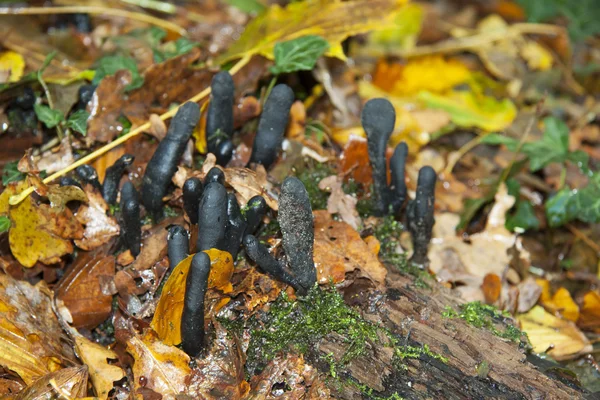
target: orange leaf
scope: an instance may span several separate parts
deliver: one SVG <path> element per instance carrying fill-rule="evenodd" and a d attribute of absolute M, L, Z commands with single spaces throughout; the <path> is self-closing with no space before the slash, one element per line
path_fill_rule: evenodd
<path fill-rule="evenodd" d="M 158 334 L 158 337 L 165 343 L 169 345 L 177 345 L 181 343 L 181 332 L 180 327 L 185 291 L 186 281 L 193 256 L 192 254 L 179 263 L 173 270 L 164 286 L 152 321 L 151 326 Z M 220 290 L 226 293 L 232 292 L 232 286 L 230 281 L 233 273 L 233 257 L 227 252 L 215 249 L 205 251 L 209 256 L 211 260 L 211 268 L 208 280 L 208 287 Z"/>
<path fill-rule="evenodd" d="M 489 273 L 483 278 L 482 289 L 487 304 L 491 304 L 495 303 L 498 299 L 500 295 L 502 287 L 502 283 L 501 278 L 497 275 L 493 273 Z"/>
<path fill-rule="evenodd" d="M 581 328 L 585 330 L 591 330 L 597 333 L 600 333 L 600 295 L 595 291 L 590 291 L 584 295 L 583 302 L 581 309 L 580 317 L 578 323 Z"/>
<path fill-rule="evenodd" d="M 560 313 L 564 318 L 574 322 L 578 321 L 579 315 L 579 308 L 572 298 L 569 292 L 565 287 L 560 287 L 555 293 L 551 300 L 543 302 L 542 303 L 545 308 L 551 311 L 556 313 Z"/>

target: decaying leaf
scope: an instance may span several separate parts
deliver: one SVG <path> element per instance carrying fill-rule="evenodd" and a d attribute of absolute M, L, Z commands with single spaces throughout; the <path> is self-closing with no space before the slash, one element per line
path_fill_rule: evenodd
<path fill-rule="evenodd" d="M 192 254 L 179 263 L 173 270 L 163 288 L 151 325 L 163 342 L 169 345 L 177 345 L 181 343 L 181 332 L 180 327 L 185 291 L 186 281 L 193 256 Z M 211 267 L 208 284 L 209 288 L 213 288 L 228 293 L 232 291 L 231 277 L 233 273 L 233 260 L 231 255 L 227 252 L 215 249 L 211 249 L 206 251 L 211 260 Z"/>
<path fill-rule="evenodd" d="M 579 306 L 575 302 L 566 288 L 560 287 L 554 294 L 551 299 L 542 302 L 542 305 L 548 310 L 556 314 L 560 314 L 564 318 L 571 321 L 576 322 L 579 318 L 580 313 L 579 310 Z"/>
<path fill-rule="evenodd" d="M 600 332 L 600 296 L 597 291 L 590 291 L 584 295 L 578 325 L 582 330 L 588 330 L 596 332 Z"/>
<path fill-rule="evenodd" d="M 241 38 L 231 46 L 216 62 L 220 64 L 236 58 L 258 54 L 273 59 L 273 49 L 276 43 L 290 40 L 309 35 L 317 35 L 322 37 L 330 43 L 330 50 L 325 54 L 345 59 L 341 44 L 343 40 L 350 36 L 371 31 L 383 30 L 395 27 L 396 23 L 395 17 L 406 1 L 402 0 L 355 0 L 344 2 L 333 0 L 310 0 L 305 2 L 291 3 L 283 9 L 276 3 L 265 12 L 247 25 Z"/>
<path fill-rule="evenodd" d="M 556 317 L 546 311 L 540 306 L 536 306 L 527 313 L 520 315 L 517 318 L 521 324 L 522 330 L 527 334 L 535 352 L 539 353 L 546 352 L 552 357 L 557 360 L 563 360 L 572 358 L 592 351 L 592 345 L 582 332 L 577 328 L 573 322 Z"/>
<path fill-rule="evenodd" d="M 22 56 L 18 53 L 13 51 L 5 51 L 0 54 L 0 83 L 14 82 L 18 82 L 21 78 L 23 74 L 25 67 L 25 61 Z"/>
<path fill-rule="evenodd" d="M 14 400 L 42 400 L 60 398 L 66 398 L 63 396 L 67 395 L 71 398 L 82 398 L 86 396 L 87 391 L 88 371 L 86 366 L 78 366 L 63 369 L 53 372 L 47 374 L 36 381 L 31 385 L 19 393 Z"/>
<path fill-rule="evenodd" d="M 369 246 L 360 236 L 358 232 L 346 223 L 332 220 L 330 215 L 326 210 L 314 211 L 315 221 L 315 232 L 314 259 L 317 270 L 317 279 L 320 284 L 328 284 L 331 278 L 335 284 L 344 280 L 347 272 L 358 271 L 358 276 L 367 278 L 377 285 L 384 284 L 387 271 L 378 259 L 377 254 L 372 252 Z"/>
<path fill-rule="evenodd" d="M 83 225 L 85 225 L 85 229 L 83 233 L 83 239 L 79 240 L 75 240 L 75 244 L 80 248 L 84 250 L 91 250 L 108 242 L 113 237 L 118 235 L 120 231 L 119 226 L 115 219 L 107 214 L 108 206 L 98 191 L 92 190 L 90 185 L 86 185 L 86 192 L 89 200 L 89 204 L 83 204 L 76 213 L 77 220 Z"/>
<path fill-rule="evenodd" d="M 12 252 L 16 259 L 25 267 L 33 267 L 37 261 L 47 264 L 58 262 L 63 255 L 72 253 L 74 249 L 70 239 L 81 239 L 83 235 L 83 229 L 68 208 L 64 208 L 64 203 L 69 200 L 57 194 L 49 194 L 54 207 L 44 204 L 37 204 L 31 196 L 15 206 L 9 206 L 8 200 L 12 195 L 19 193 L 27 187 L 25 181 L 9 185 L 0 196 L 0 214 L 9 215 L 11 222 L 11 227 L 9 231 L 9 240 Z"/>
<path fill-rule="evenodd" d="M 187 394 L 194 397 L 210 400 L 225 399 L 244 399 L 250 388 L 248 383 L 245 379 L 244 367 L 245 359 L 241 344 L 216 321 L 215 323 L 216 336 L 207 356 L 197 360 L 196 368 L 192 372 Z"/>
<path fill-rule="evenodd" d="M 321 180 L 318 185 L 319 189 L 331 192 L 327 202 L 327 211 L 331 214 L 339 214 L 342 220 L 356 230 L 357 230 L 361 222 L 359 215 L 355 208 L 357 201 L 356 197 L 345 193 L 342 187 L 342 179 L 336 175 L 332 175 Z"/>
<path fill-rule="evenodd" d="M 240 205 L 246 204 L 248 200 L 257 195 L 263 196 L 269 207 L 274 210 L 278 209 L 277 201 L 273 197 L 268 190 L 271 186 L 271 184 L 267 182 L 265 169 L 260 165 L 255 171 L 245 168 L 228 168 L 224 169 L 226 181 L 235 191 Z"/>
<path fill-rule="evenodd" d="M 34 286 L 24 281 L 18 281 L 7 275 L 0 273 L 0 365 L 6 369 L 15 372 L 27 384 L 32 384 L 36 379 L 75 361 L 70 346 L 64 341 L 65 336 L 53 311 L 51 301 L 52 294 L 43 280 Z"/>
<path fill-rule="evenodd" d="M 186 378 L 190 374 L 191 370 L 188 365 L 190 361 L 189 357 L 181 350 L 175 347 L 164 344 L 156 335 L 152 330 L 147 330 L 142 336 L 134 335 L 127 342 L 127 352 L 131 354 L 134 359 L 134 363 L 132 369 L 134 377 L 134 392 L 136 393 L 142 387 L 149 389 L 163 396 L 174 396 L 184 392 L 186 388 Z"/>
<path fill-rule="evenodd" d="M 55 289 L 56 298 L 64 302 L 72 317 L 72 326 L 79 327 L 94 328 L 105 320 L 109 315 L 112 309 L 112 294 L 102 289 L 115 277 L 115 257 L 107 253 L 107 248 L 103 247 L 91 252 L 82 252 L 61 279 Z"/>

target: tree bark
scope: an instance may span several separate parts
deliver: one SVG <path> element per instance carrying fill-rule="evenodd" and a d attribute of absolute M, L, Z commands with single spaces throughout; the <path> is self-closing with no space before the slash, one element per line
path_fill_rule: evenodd
<path fill-rule="evenodd" d="M 452 291 L 432 281 L 428 282 L 432 289 L 418 289 L 410 278 L 390 269 L 386 284 L 387 289 L 384 294 L 371 292 L 362 301 L 365 318 L 386 327 L 396 336 L 400 345 L 421 346 L 427 345 L 431 351 L 448 358 L 447 364 L 425 354 L 416 359 L 403 359 L 404 369 L 393 365 L 393 350 L 389 347 L 371 345 L 367 355 L 350 362 L 342 373 L 345 377 L 374 390 L 373 394 L 385 398 L 396 393 L 405 399 L 573 399 L 586 398 L 589 393 L 564 379 L 548 375 L 529 362 L 525 350 L 516 343 L 501 338 L 484 329 L 475 328 L 460 318 L 450 319 L 442 316 L 445 306 L 451 306 L 456 310 L 462 302 Z M 340 358 L 345 352 L 344 338 L 330 335 L 319 344 L 319 351 Z M 364 397 L 357 385 L 345 385 L 332 393 L 337 397 L 348 399 L 359 399 Z M 489 372 L 478 373 L 478 366 L 489 365 Z M 329 367 L 321 364 L 318 368 L 323 370 Z M 538 357 L 530 356 L 534 361 Z"/>

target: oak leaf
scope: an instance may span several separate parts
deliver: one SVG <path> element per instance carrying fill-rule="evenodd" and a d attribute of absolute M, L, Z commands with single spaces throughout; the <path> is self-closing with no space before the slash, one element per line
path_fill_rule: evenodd
<path fill-rule="evenodd" d="M 89 204 L 82 204 L 76 214 L 76 218 L 82 224 L 86 226 L 81 240 L 75 240 L 75 244 L 80 248 L 84 250 L 91 250 L 108 242 L 113 237 L 118 235 L 120 231 L 119 226 L 115 219 L 107 214 L 108 206 L 98 191 L 92 190 L 90 185 L 86 185 L 86 192 L 89 200 Z"/>

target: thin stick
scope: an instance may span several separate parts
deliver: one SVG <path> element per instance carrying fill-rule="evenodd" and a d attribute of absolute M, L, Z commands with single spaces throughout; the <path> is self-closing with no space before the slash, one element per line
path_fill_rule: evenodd
<path fill-rule="evenodd" d="M 565 225 L 567 228 L 572 233 L 586 244 L 598 254 L 600 254 L 600 246 L 599 246 L 593 241 L 584 233 L 571 224 L 569 223 Z"/>
<path fill-rule="evenodd" d="M 62 7 L 0 7 L 0 15 L 34 15 L 57 14 L 64 14 L 81 13 L 106 15 L 122 17 L 143 22 L 161 27 L 165 29 L 176 33 L 182 36 L 187 36 L 187 31 L 178 25 L 146 14 L 114 8 L 95 6 L 66 6 Z"/>
<path fill-rule="evenodd" d="M 150 129 L 151 124 L 149 121 L 134 129 L 127 134 L 111 142 L 106 145 L 82 158 L 65 168 L 49 176 L 42 181 L 45 185 L 75 169 L 81 165 L 86 164 L 90 162 L 114 148 L 127 141 L 131 138 L 141 133 Z M 22 201 L 34 191 L 34 187 L 29 187 L 19 194 L 11 196 L 9 200 L 9 205 L 14 205 L 18 204 Z M 245 56 L 236 63 L 229 71 L 231 75 L 234 75 L 251 60 L 251 56 Z M 198 102 L 206 97 L 210 94 L 211 90 L 210 86 L 186 101 L 189 102 Z M 162 114 L 159 118 L 164 121 L 174 116 L 183 103 L 178 106 Z"/>

